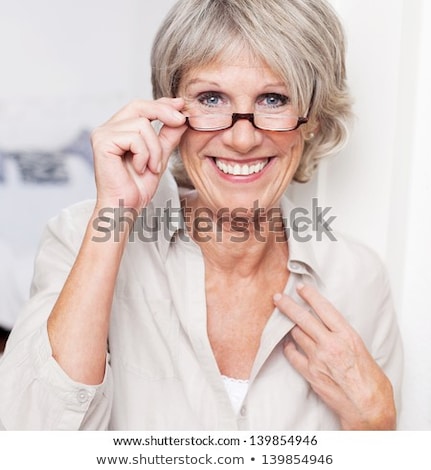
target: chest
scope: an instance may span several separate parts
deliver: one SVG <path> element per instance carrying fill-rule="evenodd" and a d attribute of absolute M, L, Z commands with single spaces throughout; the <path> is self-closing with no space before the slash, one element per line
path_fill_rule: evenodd
<path fill-rule="evenodd" d="M 269 319 L 273 313 L 274 309 L 272 298 L 275 293 L 283 290 L 287 282 L 288 276 L 287 270 L 266 281 L 247 282 L 225 283 L 207 279 L 206 286 L 207 330 L 209 341 L 221 374 L 238 379 L 248 379 L 257 353 L 260 345 L 262 334 Z"/>

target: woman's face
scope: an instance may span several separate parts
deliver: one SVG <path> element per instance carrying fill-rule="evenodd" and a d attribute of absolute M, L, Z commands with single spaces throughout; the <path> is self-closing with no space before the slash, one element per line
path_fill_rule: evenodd
<path fill-rule="evenodd" d="M 187 172 L 197 191 L 197 205 L 216 211 L 222 208 L 227 208 L 231 211 L 238 208 L 249 209 L 257 206 L 266 210 L 278 206 L 280 199 L 294 175 L 300 161 L 304 141 L 300 130 L 281 132 L 256 129 L 247 119 L 240 119 L 229 129 L 208 132 L 188 129 L 180 142 L 180 154 Z M 193 69 L 182 78 L 178 95 L 185 98 L 186 106 L 184 113 L 188 115 L 222 113 L 294 114 L 298 116 L 297 110 L 293 109 L 289 99 L 289 91 L 284 83 L 263 63 L 245 54 L 234 61 L 221 60 L 205 67 Z"/>

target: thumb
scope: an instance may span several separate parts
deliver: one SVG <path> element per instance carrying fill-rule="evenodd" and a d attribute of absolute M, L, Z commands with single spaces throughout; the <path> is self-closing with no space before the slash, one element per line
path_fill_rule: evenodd
<path fill-rule="evenodd" d="M 164 125 L 162 127 L 159 134 L 159 137 L 162 149 L 162 160 L 163 166 L 165 166 L 170 156 L 174 150 L 179 144 L 183 135 L 188 128 L 185 124 L 184 124 L 179 127 L 172 127 Z"/>

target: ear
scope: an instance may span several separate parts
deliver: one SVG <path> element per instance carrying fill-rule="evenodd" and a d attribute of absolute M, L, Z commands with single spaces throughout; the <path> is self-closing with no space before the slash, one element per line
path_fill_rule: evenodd
<path fill-rule="evenodd" d="M 313 140 L 320 130 L 320 123 L 317 121 L 310 121 L 304 126 L 302 131 L 304 140 L 309 141 Z"/>

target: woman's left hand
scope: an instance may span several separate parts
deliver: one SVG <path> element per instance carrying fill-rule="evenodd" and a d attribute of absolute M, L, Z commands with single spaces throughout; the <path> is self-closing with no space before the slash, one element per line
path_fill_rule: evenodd
<path fill-rule="evenodd" d="M 305 308 L 300 306 L 287 296 L 278 294 L 274 295 L 274 301 L 279 310 L 288 316 L 295 324 L 290 333 L 284 349 L 286 357 L 292 365 L 309 383 L 318 396 L 339 416 L 342 428 L 354 430 L 377 429 L 391 430 L 396 428 L 396 413 L 392 387 L 389 380 L 370 354 L 361 338 L 329 301 L 325 298 L 311 285 L 298 285 L 297 292 L 314 311 L 315 315 Z"/>

